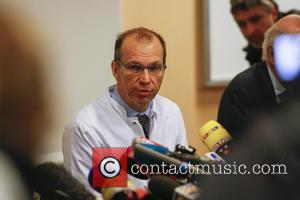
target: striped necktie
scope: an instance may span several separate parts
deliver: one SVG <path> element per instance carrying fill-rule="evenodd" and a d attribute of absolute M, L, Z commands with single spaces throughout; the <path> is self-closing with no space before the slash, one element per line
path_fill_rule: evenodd
<path fill-rule="evenodd" d="M 145 114 L 140 114 L 136 117 L 138 117 L 138 120 L 142 127 L 146 138 L 149 138 L 149 117 Z"/>

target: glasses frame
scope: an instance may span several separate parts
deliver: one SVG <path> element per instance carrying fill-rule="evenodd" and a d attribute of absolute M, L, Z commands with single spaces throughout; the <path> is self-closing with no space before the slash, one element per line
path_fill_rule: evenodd
<path fill-rule="evenodd" d="M 134 70 L 131 68 L 127 66 L 134 63 L 128 63 L 126 64 L 122 62 L 122 61 L 118 59 L 114 59 L 114 61 L 118 63 L 120 65 L 124 66 L 127 71 L 133 74 L 141 74 L 146 68 L 150 76 L 151 75 L 158 76 L 162 75 L 164 71 L 167 67 L 166 65 L 161 65 L 161 66 L 160 70 L 155 72 L 155 71 L 150 70 L 150 69 L 153 64 L 151 64 L 147 66 L 146 67 L 140 64 L 136 63 L 135 65 L 139 66 L 141 68 L 137 70 Z M 160 65 L 159 63 L 158 65 Z"/>

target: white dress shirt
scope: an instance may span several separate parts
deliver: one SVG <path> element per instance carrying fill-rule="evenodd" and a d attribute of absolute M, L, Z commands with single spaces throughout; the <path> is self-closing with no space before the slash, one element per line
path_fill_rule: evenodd
<path fill-rule="evenodd" d="M 112 98 L 109 91 L 113 86 L 108 88 L 104 95 L 80 110 L 72 121 L 67 126 L 64 131 L 63 142 L 64 166 L 70 171 L 72 175 L 79 179 L 83 183 L 91 190 L 91 188 L 88 182 L 88 175 L 92 167 L 92 149 L 95 147 L 128 147 L 132 144 L 132 140 L 138 136 L 144 136 L 143 129 L 138 121 L 137 117 L 128 117 L 125 108 L 123 107 Z M 157 142 L 167 147 L 171 150 L 174 150 L 176 144 L 179 144 L 187 146 L 186 131 L 182 115 L 178 106 L 173 102 L 163 97 L 157 95 L 152 101 L 150 117 L 150 137 L 149 139 Z M 146 184 L 144 180 L 142 184 Z"/>
<path fill-rule="evenodd" d="M 279 95 L 284 92 L 286 91 L 286 89 L 277 79 L 271 70 L 269 66 L 267 66 L 268 72 L 273 86 L 276 97 L 277 104 L 278 103 L 280 103 Z"/>

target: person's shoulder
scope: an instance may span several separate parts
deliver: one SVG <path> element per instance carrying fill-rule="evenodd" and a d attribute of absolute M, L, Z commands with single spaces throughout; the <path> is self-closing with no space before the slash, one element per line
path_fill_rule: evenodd
<path fill-rule="evenodd" d="M 222 97 L 222 102 L 225 101 L 232 101 L 233 97 L 241 99 L 243 99 L 242 101 L 246 102 L 253 101 L 253 102 L 258 100 L 262 95 L 268 95 L 270 94 L 270 90 L 267 86 L 271 84 L 271 81 L 268 74 L 267 66 L 263 63 L 257 63 L 243 71 L 237 75 L 233 78 L 225 89 L 225 90 Z"/>
<path fill-rule="evenodd" d="M 83 107 L 78 111 L 77 112 L 71 121 L 70 124 L 72 126 L 93 125 L 92 124 L 99 122 L 98 119 L 101 118 L 100 114 L 104 113 L 104 110 L 109 108 L 110 102 L 106 94 L 100 96 L 88 104 Z"/>
<path fill-rule="evenodd" d="M 91 102 L 80 109 L 75 115 L 74 120 L 80 120 L 93 117 L 95 114 L 96 116 L 97 105 L 98 107 L 100 100 L 101 102 L 101 98 L 100 98 L 98 99 L 97 99 Z"/>
<path fill-rule="evenodd" d="M 230 81 L 229 86 L 230 87 L 236 86 L 243 87 L 253 86 L 255 84 L 259 84 L 260 80 L 264 78 L 266 78 L 267 73 L 267 69 L 265 64 L 263 63 L 257 63 L 252 66 L 246 69 L 238 74 Z"/>
<path fill-rule="evenodd" d="M 159 95 L 155 95 L 157 96 L 153 99 L 154 106 L 160 109 L 161 110 L 167 110 L 180 111 L 179 106 L 173 101 L 165 97 Z"/>
<path fill-rule="evenodd" d="M 156 97 L 154 99 L 155 102 L 160 105 L 169 106 L 178 107 L 176 103 L 168 98 L 160 95 L 156 95 Z"/>
<path fill-rule="evenodd" d="M 293 14 L 300 15 L 300 10 L 296 9 L 292 9 L 286 12 L 280 12 L 280 18 L 285 17 L 285 16 Z"/>

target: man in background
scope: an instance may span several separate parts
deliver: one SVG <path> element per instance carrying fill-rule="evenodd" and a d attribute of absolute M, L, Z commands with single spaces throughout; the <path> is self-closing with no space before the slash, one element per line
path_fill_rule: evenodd
<path fill-rule="evenodd" d="M 166 69 L 166 45 L 164 40 L 157 32 L 141 27 L 129 30 L 124 32 L 119 35 L 115 43 L 115 47 L 114 58 L 111 64 L 112 73 L 116 81 L 116 85 L 111 86 L 106 90 L 105 94 L 79 111 L 76 116 L 65 129 L 63 139 L 63 145 L 64 163 L 67 169 L 76 177 L 90 188 L 88 181 L 88 177 L 92 167 L 92 149 L 96 147 L 128 147 L 132 145 L 132 140 L 138 136 L 143 136 L 161 144 L 171 149 L 175 148 L 176 144 L 187 145 L 185 126 L 181 112 L 175 103 L 157 94 L 160 88 Z M 136 186 L 142 186 L 140 181 L 132 178 Z"/>
<path fill-rule="evenodd" d="M 265 62 L 261 63 L 257 63 L 251 67 L 240 73 L 231 81 L 225 90 L 220 103 L 218 114 L 218 122 L 222 124 L 235 139 L 239 138 L 243 129 L 250 119 L 255 117 L 259 112 L 272 110 L 289 101 L 293 100 L 294 97 L 298 96 L 297 93 L 299 88 L 297 85 L 299 80 L 287 81 L 281 80 L 276 70 L 274 54 L 274 39 L 284 34 L 294 34 L 292 35 L 300 34 L 300 15 L 288 15 L 277 22 L 266 32 L 263 44 L 263 59 Z"/>
<path fill-rule="evenodd" d="M 231 0 L 231 12 L 241 32 L 245 38 L 248 42 L 248 45 L 243 49 L 246 53 L 246 58 L 250 65 L 262 61 L 262 45 L 264 38 L 264 34 L 276 21 L 285 16 L 291 14 L 300 14 L 300 11 L 296 10 L 291 10 L 285 13 L 279 11 L 278 6 L 275 1 L 271 0 Z"/>

